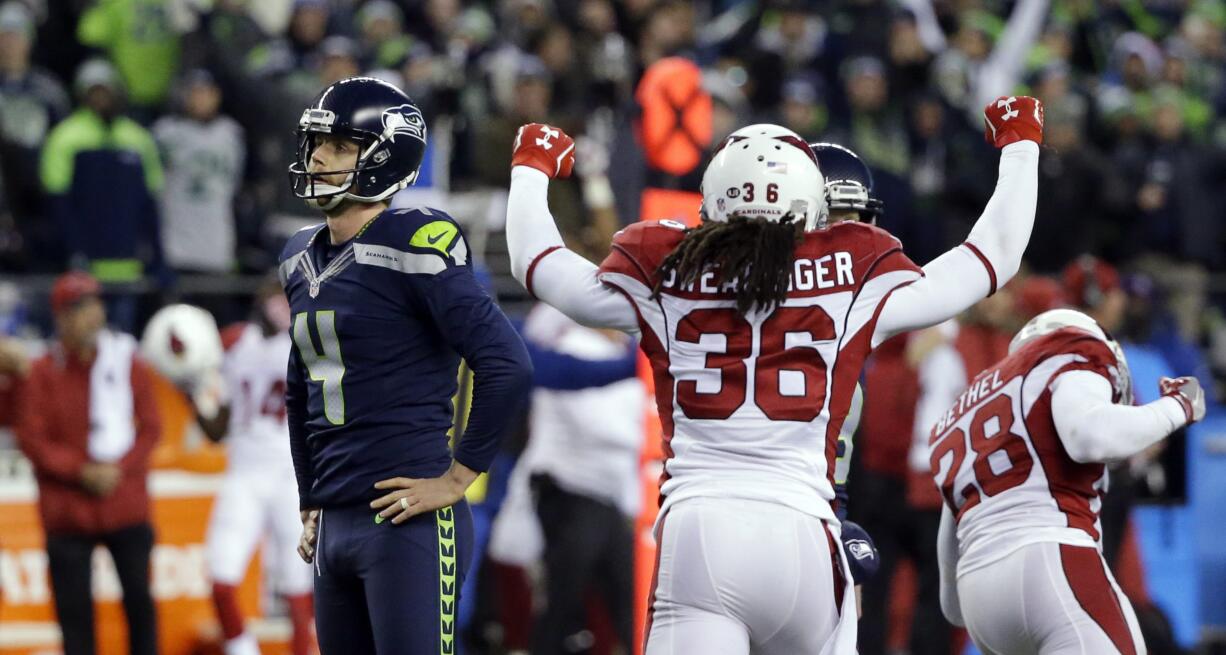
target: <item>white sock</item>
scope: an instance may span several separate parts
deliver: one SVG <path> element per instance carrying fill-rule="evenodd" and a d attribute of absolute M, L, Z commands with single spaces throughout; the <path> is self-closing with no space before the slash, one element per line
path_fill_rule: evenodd
<path fill-rule="evenodd" d="M 236 637 L 225 642 L 224 649 L 225 655 L 260 655 L 260 651 L 257 640 L 252 632 L 245 631 L 237 637 Z"/>

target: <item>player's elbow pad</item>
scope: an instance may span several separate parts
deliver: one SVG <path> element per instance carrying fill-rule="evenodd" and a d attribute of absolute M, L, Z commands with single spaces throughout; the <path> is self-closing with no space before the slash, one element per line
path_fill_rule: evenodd
<path fill-rule="evenodd" d="M 1095 433 L 1093 425 L 1081 425 L 1073 429 L 1071 438 L 1062 440 L 1067 453 L 1072 460 L 1081 464 L 1106 463 L 1121 459 L 1119 455 L 1111 452 L 1109 441 L 1113 435 L 1100 435 Z"/>

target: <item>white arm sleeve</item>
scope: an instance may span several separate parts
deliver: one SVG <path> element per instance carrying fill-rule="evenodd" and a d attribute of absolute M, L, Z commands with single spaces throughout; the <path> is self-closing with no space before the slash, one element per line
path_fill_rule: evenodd
<path fill-rule="evenodd" d="M 1059 438 L 1072 459 L 1081 463 L 1102 463 L 1125 459 L 1160 441 L 1187 422 L 1184 410 L 1177 400 L 1167 397 L 1139 406 L 1112 404 L 1112 384 L 1101 375 L 1088 371 L 1069 371 L 1058 376 L 1052 383 L 1052 415 Z"/>
<path fill-rule="evenodd" d="M 935 324 L 955 316 L 1008 282 L 1017 272 L 1033 226 L 1037 199 L 1037 168 L 1039 156 L 1038 144 L 1025 140 L 1006 145 L 1001 151 L 997 184 L 990 200 L 964 243 L 943 254 L 923 267 L 924 277 L 893 292 L 882 309 L 872 341 L 874 347 L 894 334 Z"/>
<path fill-rule="evenodd" d="M 961 627 L 965 626 L 957 590 L 957 570 L 959 555 L 956 532 L 956 525 L 951 510 L 943 503 L 939 527 L 937 548 L 940 583 L 939 597 L 942 613 L 951 624 Z"/>
<path fill-rule="evenodd" d="M 617 292 L 603 285 L 597 278 L 598 267 L 565 247 L 548 207 L 547 198 L 549 178 L 543 173 L 528 166 L 515 166 L 512 171 L 507 214 L 506 233 L 512 273 L 535 296 L 556 308 L 578 323 L 595 328 L 613 328 L 632 333 L 638 330 L 636 314 L 629 300 Z"/>

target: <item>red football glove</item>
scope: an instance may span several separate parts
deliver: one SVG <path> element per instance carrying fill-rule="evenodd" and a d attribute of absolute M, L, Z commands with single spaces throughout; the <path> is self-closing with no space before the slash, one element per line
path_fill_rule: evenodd
<path fill-rule="evenodd" d="M 1193 377 L 1181 377 L 1173 379 L 1164 377 L 1160 379 L 1160 393 L 1164 396 L 1168 396 L 1177 400 L 1183 406 L 1188 425 L 1204 418 L 1206 411 L 1206 404 L 1204 392 L 1198 380 Z"/>
<path fill-rule="evenodd" d="M 1041 145 L 1043 134 L 1044 112 L 1043 104 L 1037 99 L 1029 96 L 1002 96 L 987 105 L 984 110 L 985 136 L 987 142 L 999 148 L 1018 141 L 1029 140 Z"/>
<path fill-rule="evenodd" d="M 570 175 L 575 162 L 574 151 L 575 146 L 572 138 L 558 128 L 538 123 L 523 125 L 519 130 L 514 144 L 512 166 L 524 165 L 532 167 L 543 172 L 551 178 L 565 178 Z"/>

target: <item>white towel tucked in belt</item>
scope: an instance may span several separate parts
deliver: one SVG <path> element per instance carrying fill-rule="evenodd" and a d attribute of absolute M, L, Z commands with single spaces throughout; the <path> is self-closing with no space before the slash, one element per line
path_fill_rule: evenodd
<path fill-rule="evenodd" d="M 90 393 L 89 406 L 90 428 L 88 449 L 91 460 L 102 462 L 115 462 L 124 456 L 131 448 L 135 439 L 134 411 L 131 375 L 133 357 L 138 344 L 132 336 L 103 330 L 98 337 L 97 354 L 90 373 Z"/>

